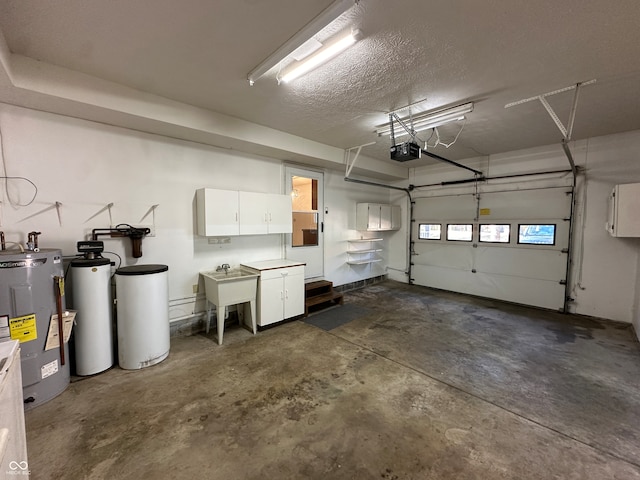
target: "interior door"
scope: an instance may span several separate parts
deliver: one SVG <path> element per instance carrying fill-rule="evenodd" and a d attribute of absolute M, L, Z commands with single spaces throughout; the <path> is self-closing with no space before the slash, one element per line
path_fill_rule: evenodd
<path fill-rule="evenodd" d="M 320 172 L 292 167 L 286 167 L 285 171 L 287 191 L 291 193 L 292 209 L 292 233 L 287 235 L 286 258 L 306 263 L 305 279 L 322 277 L 324 273 L 323 224 L 324 205 L 323 200 L 323 174 Z"/>

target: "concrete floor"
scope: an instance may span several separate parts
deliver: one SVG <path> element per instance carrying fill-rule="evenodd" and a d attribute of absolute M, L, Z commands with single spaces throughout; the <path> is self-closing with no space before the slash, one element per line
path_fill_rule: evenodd
<path fill-rule="evenodd" d="M 164 363 L 139 371 L 114 370 L 73 383 L 62 395 L 26 414 L 29 457 L 32 479 L 392 479 L 640 479 L 640 347 L 629 325 L 541 311 L 388 281 L 345 294 L 345 303 L 367 308 L 365 316 L 328 332 L 297 320 L 253 335 L 237 326 L 226 329 L 224 346 L 216 345 L 213 334 L 172 339 L 171 355 Z"/>

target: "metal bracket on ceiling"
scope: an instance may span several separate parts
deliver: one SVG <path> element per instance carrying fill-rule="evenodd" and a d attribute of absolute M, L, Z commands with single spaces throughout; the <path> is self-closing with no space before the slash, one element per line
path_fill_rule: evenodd
<path fill-rule="evenodd" d="M 389 121 L 391 132 L 390 137 L 391 141 L 391 145 L 394 146 L 395 144 L 395 140 L 394 121 L 398 123 L 406 132 L 408 134 L 412 137 L 412 141 L 415 142 L 417 134 L 413 128 L 413 121 L 408 125 L 395 113 L 389 113 Z"/>
<path fill-rule="evenodd" d="M 595 83 L 596 79 L 585 82 L 581 82 L 574 85 L 536 96 L 510 103 L 505 105 L 505 108 L 508 108 L 535 100 L 539 100 L 558 128 L 563 135 L 562 146 L 571 166 L 574 177 L 577 175 L 577 169 L 569 147 L 569 143 L 571 139 L 575 118 L 577 107 L 579 92 L 581 87 Z M 570 113 L 568 122 L 566 128 L 565 126 L 546 99 L 546 97 L 565 92 L 571 90 L 575 90 L 572 106 Z"/>
<path fill-rule="evenodd" d="M 377 143 L 375 142 L 370 142 L 365 144 L 350 148 L 345 150 L 345 161 L 346 167 L 345 178 L 348 178 L 360 154 L 363 147 L 374 145 Z M 353 160 L 350 159 L 352 150 L 353 152 L 355 149 L 355 154 Z"/>

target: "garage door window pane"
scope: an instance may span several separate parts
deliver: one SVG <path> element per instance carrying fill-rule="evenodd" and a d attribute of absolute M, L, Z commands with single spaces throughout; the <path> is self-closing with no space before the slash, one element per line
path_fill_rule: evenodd
<path fill-rule="evenodd" d="M 473 229 L 472 224 L 447 224 L 447 240 L 452 241 L 472 241 Z"/>
<path fill-rule="evenodd" d="M 556 224 L 520 224 L 518 231 L 518 243 L 521 244 L 544 245 L 555 245 L 555 238 Z"/>
<path fill-rule="evenodd" d="M 495 243 L 509 243 L 510 239 L 510 224 L 481 224 L 479 230 L 479 238 L 480 242 Z"/>
<path fill-rule="evenodd" d="M 434 240 L 441 240 L 441 224 L 419 224 L 419 239 Z"/>

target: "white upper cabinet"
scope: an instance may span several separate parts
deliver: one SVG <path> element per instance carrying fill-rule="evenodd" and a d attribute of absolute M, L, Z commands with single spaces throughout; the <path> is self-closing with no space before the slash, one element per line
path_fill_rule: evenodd
<path fill-rule="evenodd" d="M 380 208 L 379 219 L 379 226 L 378 230 L 384 231 L 391 230 L 391 205 L 382 204 L 378 207 Z"/>
<path fill-rule="evenodd" d="M 359 203 L 356 207 L 356 230 L 371 231 L 387 231 L 400 229 L 400 207 L 395 205 L 367 203 Z"/>
<path fill-rule="evenodd" d="M 401 207 L 398 205 L 391 205 L 391 230 L 400 230 L 402 224 L 401 217 Z"/>
<path fill-rule="evenodd" d="M 292 201 L 290 195 L 270 194 L 265 194 L 268 214 L 268 233 L 292 233 Z"/>
<path fill-rule="evenodd" d="M 609 196 L 609 200 L 608 217 L 606 227 L 610 234 L 616 237 L 640 237 L 640 183 L 633 184 L 623 184 L 615 186 Z"/>
<path fill-rule="evenodd" d="M 240 226 L 239 230 L 241 235 L 247 235 L 264 234 L 268 233 L 267 216 L 267 209 L 264 200 L 264 194 L 251 192 L 246 192 L 240 191 L 239 196 Z"/>
<path fill-rule="evenodd" d="M 292 214 L 291 199 L 289 195 L 270 194 L 252 192 L 232 191 L 203 188 L 196 191 L 198 235 L 209 236 L 254 235 L 277 233 L 292 233 Z"/>
<path fill-rule="evenodd" d="M 239 199 L 237 191 L 233 191 L 202 188 L 196 191 L 197 223 L 197 234 L 203 236 L 227 236 L 239 234 L 239 220 L 238 216 L 239 208 Z"/>

